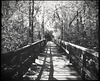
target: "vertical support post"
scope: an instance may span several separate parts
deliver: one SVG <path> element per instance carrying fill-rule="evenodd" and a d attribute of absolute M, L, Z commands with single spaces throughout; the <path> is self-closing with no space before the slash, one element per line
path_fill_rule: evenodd
<path fill-rule="evenodd" d="M 67 47 L 65 47 L 67 51 L 66 58 L 67 59 L 69 60 L 69 54 L 68 45 L 65 46 Z"/>
<path fill-rule="evenodd" d="M 41 41 L 40 29 L 38 35 L 38 36 Z"/>
<path fill-rule="evenodd" d="M 19 57 L 19 64 L 20 66 L 18 72 L 18 79 L 21 80 L 22 80 L 23 75 L 22 66 L 22 57 L 21 52 L 18 57 Z"/>
<path fill-rule="evenodd" d="M 36 55 L 32 55 L 33 63 L 35 63 L 35 56 Z M 36 46 L 33 46 L 33 53 L 34 54 L 35 49 L 34 48 Z"/>
<path fill-rule="evenodd" d="M 39 44 L 39 54 L 41 49 L 41 44 L 42 40 Z"/>
<path fill-rule="evenodd" d="M 35 54 L 34 56 L 35 52 L 35 48 L 34 50 L 35 45 L 31 45 L 33 46 L 29 49 L 31 49 L 31 54 L 32 54 L 31 56 L 31 60 L 34 64 L 35 62 Z"/>
<path fill-rule="evenodd" d="M 69 48 L 68 52 L 69 50 L 69 56 L 68 54 L 69 62 L 70 64 L 71 62 L 71 55 L 72 51 L 70 46 L 70 44 L 68 48 Z"/>
<path fill-rule="evenodd" d="M 81 74 L 82 80 L 85 80 L 85 72 L 83 68 L 85 67 L 86 67 L 86 56 L 84 51 L 82 51 L 83 56 L 82 61 L 83 59 L 83 67 L 82 66 Z"/>
<path fill-rule="evenodd" d="M 47 40 L 44 40 L 44 45 L 43 45 L 44 47 L 47 42 Z"/>

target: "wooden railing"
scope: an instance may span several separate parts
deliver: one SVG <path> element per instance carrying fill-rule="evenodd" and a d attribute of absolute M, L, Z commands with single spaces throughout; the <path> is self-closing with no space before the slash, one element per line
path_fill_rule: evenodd
<path fill-rule="evenodd" d="M 98 78 L 99 74 L 99 61 L 98 60 L 99 56 L 98 52 L 95 52 L 94 50 L 82 47 L 68 42 L 63 41 L 59 39 L 60 40 L 54 39 L 54 42 L 60 46 L 66 53 L 69 58 L 70 64 L 71 62 L 81 76 L 82 80 L 89 80 L 87 79 L 92 80 L 98 80 L 99 76 Z"/>
<path fill-rule="evenodd" d="M 18 79 L 22 79 L 22 77 L 25 72 L 26 70 L 27 72 L 27 70 L 30 66 L 32 62 L 35 62 L 35 60 L 38 56 L 39 52 L 41 52 L 41 51 L 44 47 L 45 43 L 46 45 L 46 40 L 42 39 L 44 40 L 41 40 L 37 42 L 31 44 L 23 47 L 17 50 L 6 53 L 5 54 L 1 54 L 1 78 L 2 80 L 7 79 L 5 80 L 11 79 L 12 80 L 14 78 Z"/>

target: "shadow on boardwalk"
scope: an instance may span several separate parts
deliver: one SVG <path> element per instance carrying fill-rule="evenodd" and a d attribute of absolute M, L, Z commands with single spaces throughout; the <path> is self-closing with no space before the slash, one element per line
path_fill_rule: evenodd
<path fill-rule="evenodd" d="M 38 71 L 36 72 L 37 73 L 31 76 L 31 80 L 80 80 L 80 77 L 73 67 L 72 65 L 67 65 L 68 60 L 66 59 L 66 55 L 65 55 L 60 52 L 59 52 L 58 48 L 59 49 L 53 42 L 49 41 L 47 44 L 47 45 L 43 53 L 42 53 L 38 56 L 38 60 L 37 58 L 35 65 L 36 63 L 36 67 L 39 67 Z"/>

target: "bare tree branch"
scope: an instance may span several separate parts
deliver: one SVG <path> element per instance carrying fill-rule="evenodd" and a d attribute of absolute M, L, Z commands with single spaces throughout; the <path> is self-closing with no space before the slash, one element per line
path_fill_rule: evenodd
<path fill-rule="evenodd" d="M 79 13 L 81 13 L 82 10 L 78 12 L 74 17 L 69 24 L 69 27 L 71 25 L 73 21 L 77 18 Z"/>

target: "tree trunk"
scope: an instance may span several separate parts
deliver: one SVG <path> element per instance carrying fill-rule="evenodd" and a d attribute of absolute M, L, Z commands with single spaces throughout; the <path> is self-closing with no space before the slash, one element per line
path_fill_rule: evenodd
<path fill-rule="evenodd" d="M 29 43 L 31 43 L 31 1 L 29 1 Z"/>
<path fill-rule="evenodd" d="M 33 28 L 34 30 L 33 25 L 33 20 L 34 8 L 34 1 L 29 1 L 29 43 L 33 43 Z M 31 6 L 31 4 L 32 4 L 32 5 Z"/>
<path fill-rule="evenodd" d="M 62 34 L 61 32 L 62 36 L 61 38 L 63 41 L 63 19 L 62 22 Z"/>
<path fill-rule="evenodd" d="M 33 39 L 34 35 L 33 37 L 34 33 L 34 29 L 33 25 L 34 19 L 33 14 L 34 16 L 34 0 L 32 0 L 32 43 L 35 41 Z"/>
<path fill-rule="evenodd" d="M 44 6 L 43 8 L 43 14 L 42 21 L 42 25 L 43 35 L 43 39 L 44 37 Z"/>

